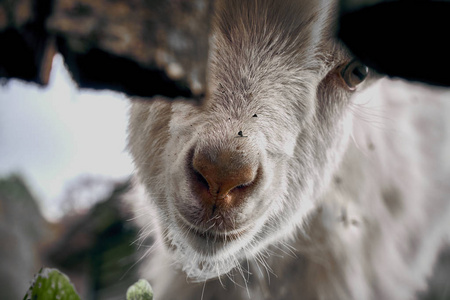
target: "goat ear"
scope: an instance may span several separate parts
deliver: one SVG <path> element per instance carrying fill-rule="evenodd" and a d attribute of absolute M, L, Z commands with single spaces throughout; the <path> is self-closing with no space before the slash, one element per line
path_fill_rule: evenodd
<path fill-rule="evenodd" d="M 340 0 L 340 11 L 338 36 L 360 61 L 378 72 L 394 77 L 401 77 L 409 80 L 420 81 L 435 85 L 450 86 L 450 30 L 450 0 L 440 1 L 410 1 L 362 0 L 357 1 L 349 0 Z"/>

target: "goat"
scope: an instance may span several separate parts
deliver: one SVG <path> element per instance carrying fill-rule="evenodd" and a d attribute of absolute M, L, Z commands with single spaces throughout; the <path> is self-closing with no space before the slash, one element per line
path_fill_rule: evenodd
<path fill-rule="evenodd" d="M 449 121 L 444 112 L 450 112 L 450 101 L 421 87 L 382 78 L 359 62 L 334 38 L 336 5 L 331 1 L 283 0 L 223 0 L 216 3 L 208 66 L 208 91 L 201 105 L 185 101 L 170 102 L 161 97 L 149 102 L 133 101 L 130 111 L 128 148 L 134 160 L 139 197 L 131 199 L 141 230 L 142 245 L 147 240 L 153 241 L 142 266 L 142 274 L 152 283 L 157 299 L 391 299 L 413 299 L 417 292 L 426 288 L 426 280 L 450 227 L 449 186 L 450 164 Z M 406 88 L 424 97 L 402 97 Z M 386 93 L 389 87 L 395 94 Z"/>

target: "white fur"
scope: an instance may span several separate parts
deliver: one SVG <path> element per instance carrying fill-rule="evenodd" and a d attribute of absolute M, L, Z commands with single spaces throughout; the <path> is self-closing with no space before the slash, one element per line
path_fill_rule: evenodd
<path fill-rule="evenodd" d="M 218 12 L 212 34 L 208 95 L 201 107 L 189 102 L 157 99 L 152 102 L 134 102 L 130 110 L 129 148 L 135 162 L 139 188 L 143 187 L 145 196 L 132 200 L 142 231 L 142 240 L 155 240 L 141 271 L 152 283 L 157 299 L 282 299 L 412 299 L 418 290 L 426 288 L 426 280 L 449 227 L 449 135 L 448 130 L 449 94 L 392 81 L 370 79 L 355 91 L 348 90 L 338 71 L 352 58 L 332 37 L 334 6 L 298 1 L 228 1 L 217 3 Z M 194 149 L 209 149 L 212 154 L 239 147 L 246 160 L 260 166 L 262 174 L 250 196 L 230 213 L 238 231 L 244 230 L 239 238 L 220 245 L 214 240 L 199 241 L 194 236 L 195 226 L 186 224 L 183 215 L 197 213 L 201 208 L 191 184 L 189 153 Z M 238 131 L 243 131 L 245 137 L 238 137 Z"/>

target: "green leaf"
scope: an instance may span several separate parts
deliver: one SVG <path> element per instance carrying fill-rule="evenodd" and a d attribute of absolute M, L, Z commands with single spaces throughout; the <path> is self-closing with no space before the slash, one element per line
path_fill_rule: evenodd
<path fill-rule="evenodd" d="M 126 297 L 127 300 L 152 300 L 153 298 L 153 292 L 150 284 L 146 280 L 142 279 L 140 279 L 140 280 L 128 288 L 127 292 Z"/>
<path fill-rule="evenodd" d="M 45 268 L 40 270 L 38 274 L 34 278 L 32 283 L 27 293 L 24 298 L 24 300 L 80 300 L 80 298 L 76 292 L 73 286 L 67 276 L 56 269 Z"/>

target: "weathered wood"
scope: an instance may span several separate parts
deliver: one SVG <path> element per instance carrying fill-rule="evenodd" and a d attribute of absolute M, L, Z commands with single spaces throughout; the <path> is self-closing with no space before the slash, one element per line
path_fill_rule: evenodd
<path fill-rule="evenodd" d="M 45 27 L 46 20 L 51 10 L 51 4 L 49 0 L 15 0 L 4 0 L 0 2 L 0 77 L 11 78 L 18 78 L 44 85 L 48 83 L 51 66 L 52 58 L 55 53 L 54 40 L 48 33 Z"/>
<path fill-rule="evenodd" d="M 205 93 L 205 75 L 208 46 L 209 25 L 213 6 L 212 0 L 135 0 L 131 1 L 119 0 L 52 0 L 5 0 L 0 3 L 0 77 L 10 78 L 14 77 L 43 84 L 47 84 L 52 55 L 56 51 L 61 52 L 73 77 L 80 87 L 102 89 L 106 88 L 121 91 L 131 95 L 145 96 L 162 95 L 173 97 L 198 97 Z"/>

